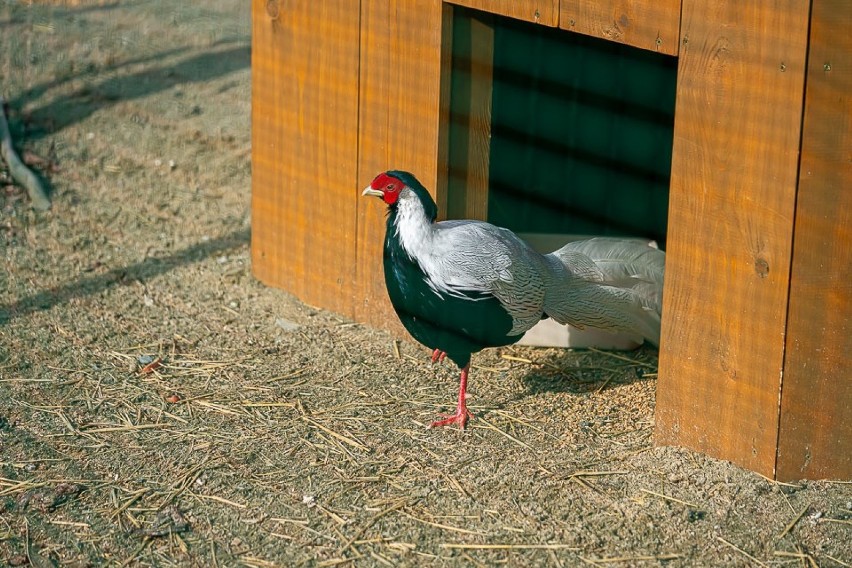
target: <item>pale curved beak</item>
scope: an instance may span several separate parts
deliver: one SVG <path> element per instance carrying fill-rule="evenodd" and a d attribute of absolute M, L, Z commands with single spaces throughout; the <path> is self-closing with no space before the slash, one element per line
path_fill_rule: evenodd
<path fill-rule="evenodd" d="M 370 186 L 369 186 L 362 192 L 362 196 L 371 196 L 382 197 L 384 196 L 383 192 L 374 189 Z"/>

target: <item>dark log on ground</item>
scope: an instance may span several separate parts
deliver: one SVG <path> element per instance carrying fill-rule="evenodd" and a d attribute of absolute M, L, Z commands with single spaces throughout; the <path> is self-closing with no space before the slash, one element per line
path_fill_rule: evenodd
<path fill-rule="evenodd" d="M 5 101 L 0 95 L 0 155 L 7 164 L 12 178 L 25 188 L 30 198 L 32 207 L 38 210 L 46 210 L 50 208 L 51 204 L 41 180 L 23 163 L 15 151 L 12 142 L 11 134 L 8 125 L 5 113 Z"/>

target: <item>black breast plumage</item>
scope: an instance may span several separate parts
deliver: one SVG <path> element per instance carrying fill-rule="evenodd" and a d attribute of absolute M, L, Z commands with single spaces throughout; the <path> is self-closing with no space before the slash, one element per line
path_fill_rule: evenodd
<path fill-rule="evenodd" d="M 404 326 L 414 338 L 431 349 L 438 349 L 447 353 L 448 357 L 461 367 L 468 365 L 472 353 L 487 347 L 497 347 L 515 343 L 521 335 L 509 335 L 513 325 L 512 318 L 496 297 L 486 293 L 461 291 L 456 295 L 437 292 L 428 285 L 426 276 L 417 262 L 411 259 L 398 240 L 392 237 L 396 212 L 392 210 L 388 219 L 388 230 L 384 246 L 384 270 L 387 290 L 393 306 Z"/>

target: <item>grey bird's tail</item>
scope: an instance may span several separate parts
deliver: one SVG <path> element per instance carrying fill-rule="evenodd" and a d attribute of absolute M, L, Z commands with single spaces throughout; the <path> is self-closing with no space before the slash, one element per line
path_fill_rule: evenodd
<path fill-rule="evenodd" d="M 545 256 L 549 270 L 549 279 L 544 305 L 544 313 L 559 323 L 572 325 L 579 328 L 590 327 L 625 333 L 638 340 L 645 340 L 659 347 L 665 253 L 643 241 L 619 238 L 598 237 L 585 240 L 572 242 Z"/>

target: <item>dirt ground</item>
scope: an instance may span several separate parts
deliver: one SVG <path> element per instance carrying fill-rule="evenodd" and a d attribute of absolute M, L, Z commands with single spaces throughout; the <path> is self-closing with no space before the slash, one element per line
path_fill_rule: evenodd
<path fill-rule="evenodd" d="M 302 304 L 284 292 L 263 286 L 252 277 L 250 263 L 250 10 L 243 0 L 103 2 L 74 6 L 6 0 L 0 2 L 0 83 L 19 150 L 52 184 L 54 208 L 38 215 L 0 167 L 0 237 L 4 267 L 0 274 L 0 564 L 12 566 L 523 566 L 850 566 L 852 560 L 852 485 L 836 482 L 775 483 L 729 464 L 680 449 L 652 446 L 656 358 L 654 350 L 617 354 L 513 347 L 475 355 L 471 389 L 475 417 L 467 431 L 425 429 L 430 420 L 454 405 L 458 374 L 451 364 L 431 366 L 425 348 Z"/>

